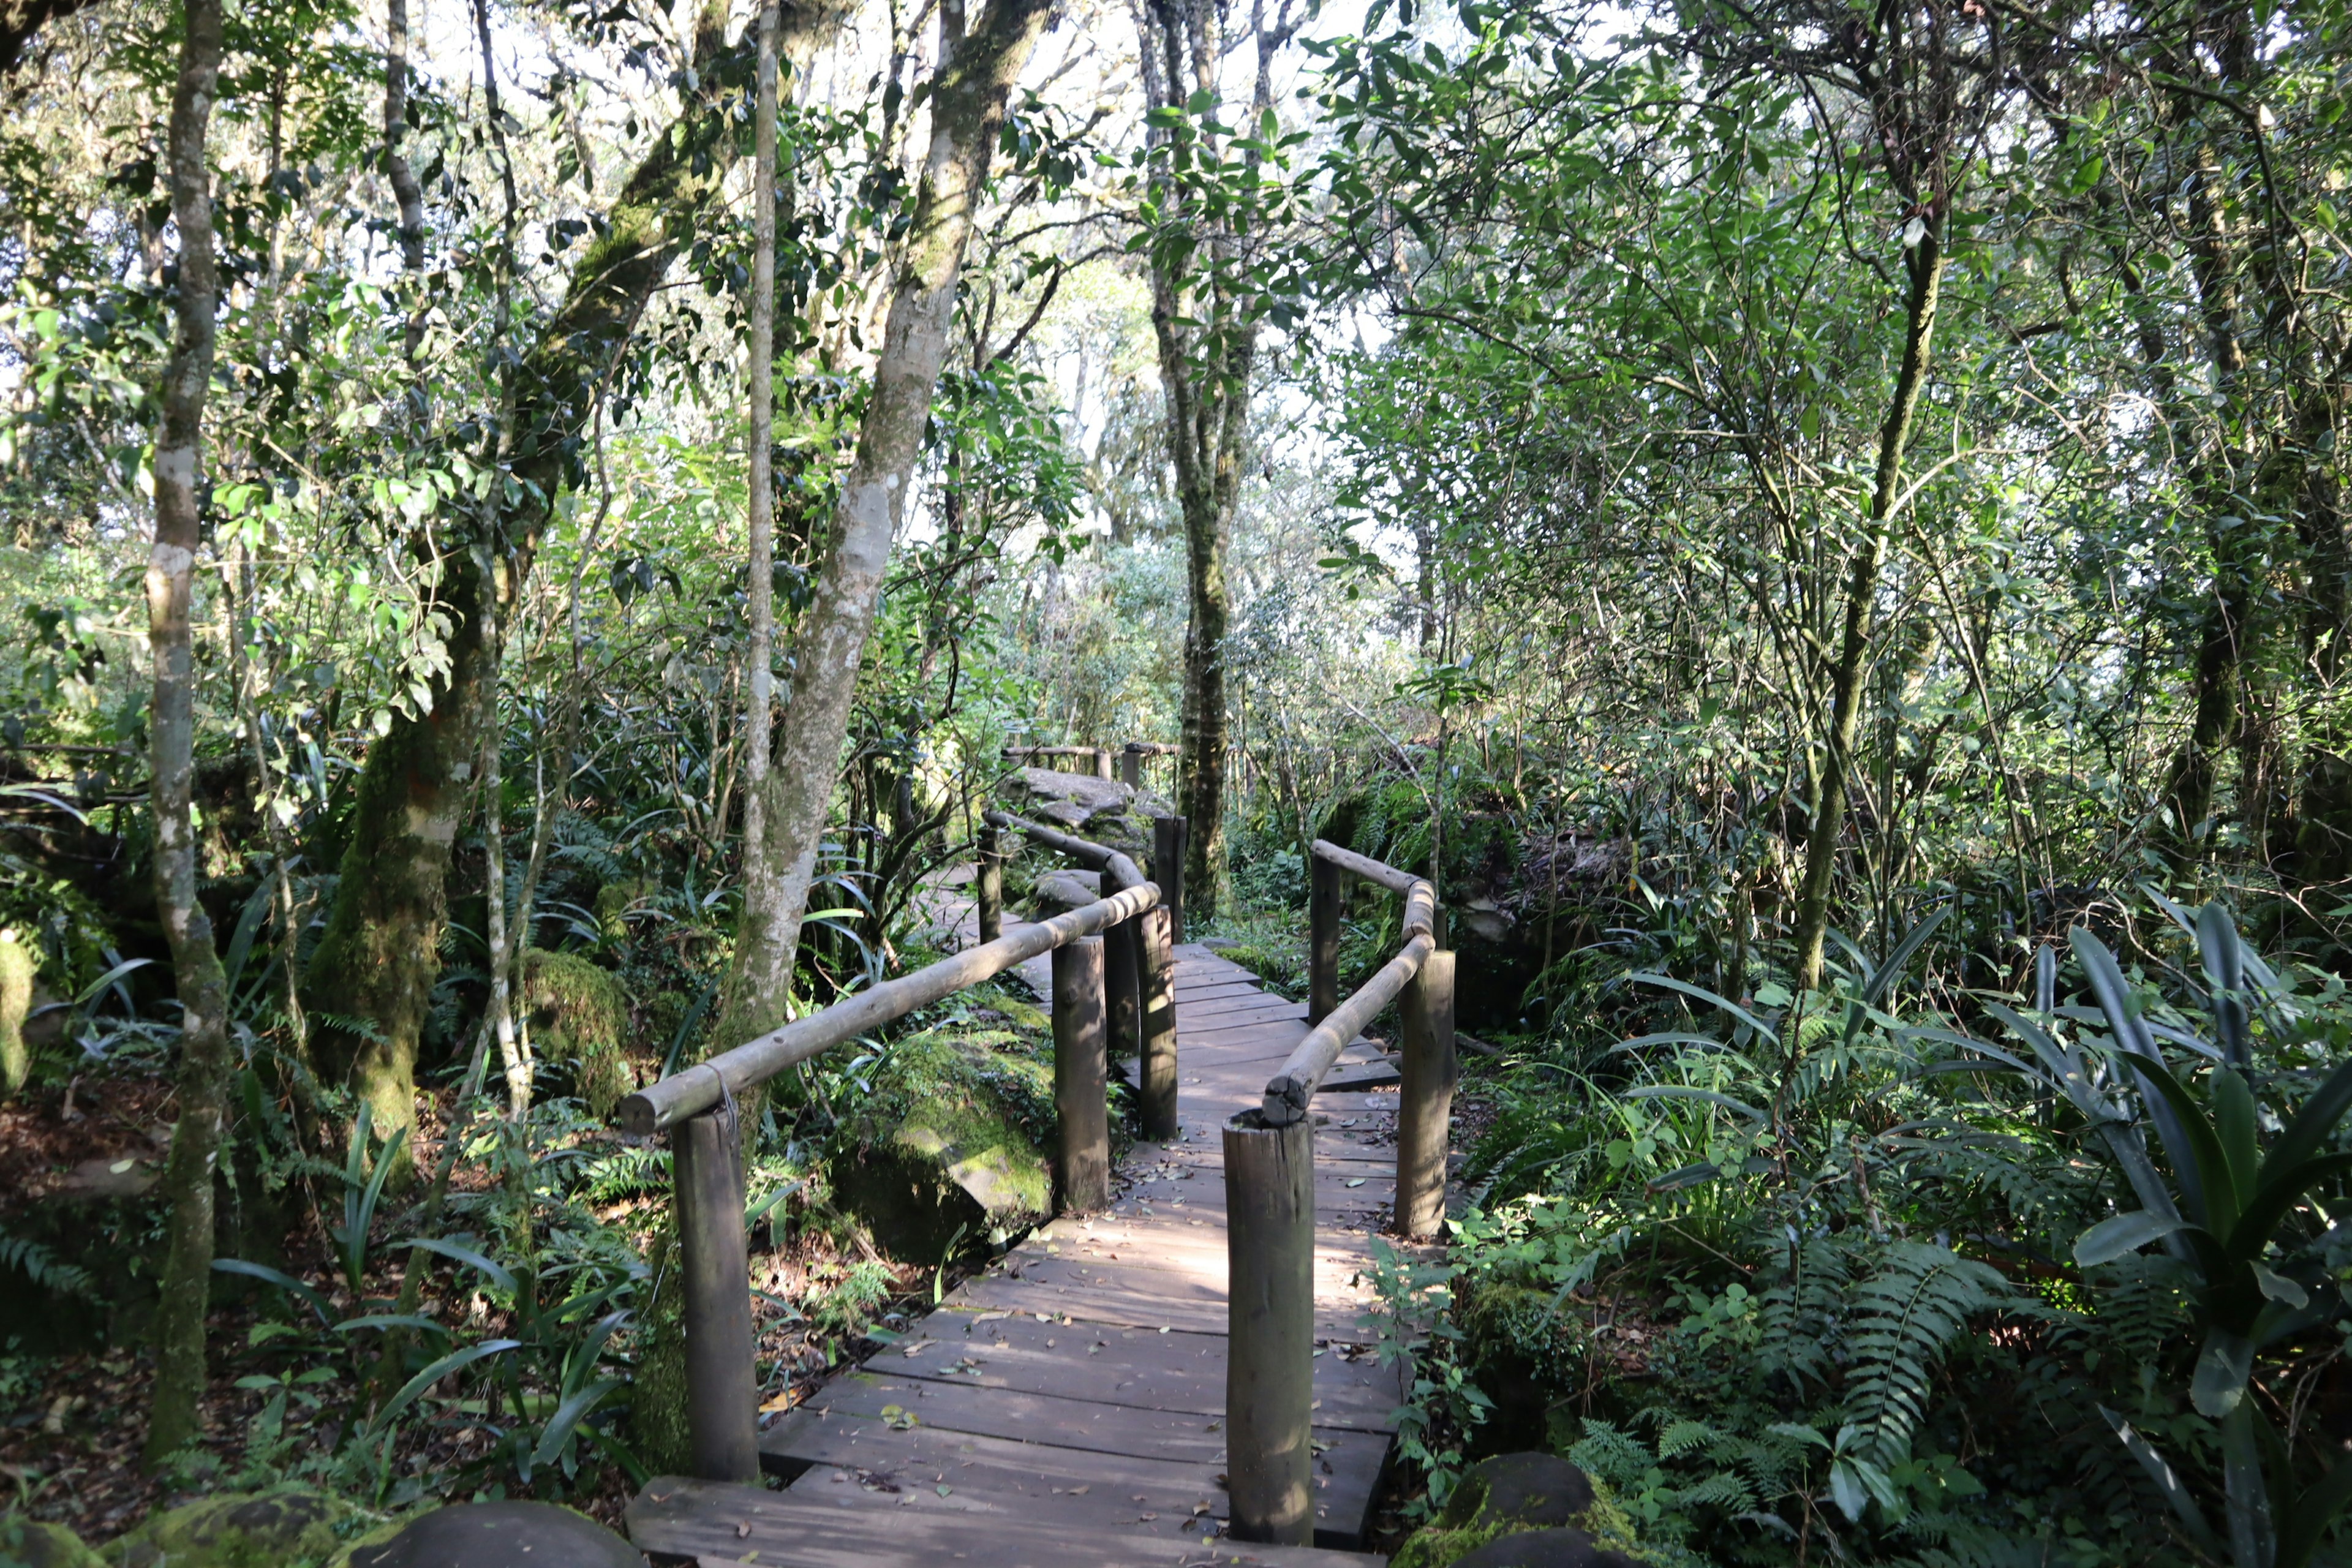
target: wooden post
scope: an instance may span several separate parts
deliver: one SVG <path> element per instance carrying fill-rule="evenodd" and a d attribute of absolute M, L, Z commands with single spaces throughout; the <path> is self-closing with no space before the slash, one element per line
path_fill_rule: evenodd
<path fill-rule="evenodd" d="M 1172 943 L 1184 942 L 1183 883 L 1188 832 L 1187 819 L 1181 816 L 1154 819 L 1154 845 L 1152 858 L 1152 880 L 1160 888 L 1162 907 L 1169 912 Z"/>
<path fill-rule="evenodd" d="M 1114 776 L 1113 752 L 1108 748 L 1096 748 L 1094 754 L 1095 770 L 1097 776 L 1104 780 L 1111 780 Z"/>
<path fill-rule="evenodd" d="M 1055 1097 L 1059 1134 L 1057 1214 L 1090 1213 L 1108 1207 L 1109 1200 L 1109 1165 L 1104 1026 L 1104 945 L 1101 937 L 1090 935 L 1054 950 L 1052 994 Z"/>
<path fill-rule="evenodd" d="M 1130 749 L 1122 752 L 1120 757 L 1120 780 L 1130 788 L 1139 791 L 1142 786 L 1141 774 L 1142 752 Z"/>
<path fill-rule="evenodd" d="M 1310 985 L 1307 1023 L 1319 1023 L 1339 1006 L 1339 937 L 1342 915 L 1342 868 L 1310 850 L 1310 939 L 1309 943 Z"/>
<path fill-rule="evenodd" d="M 1140 1056 L 1140 988 L 1138 921 L 1130 919 L 1104 931 L 1104 994 L 1108 1056 L 1118 1060 Z"/>
<path fill-rule="evenodd" d="M 1133 923 L 1138 931 L 1140 992 L 1139 1108 L 1140 1133 L 1147 1141 L 1166 1142 L 1179 1133 L 1177 1026 L 1171 931 L 1166 910 L 1156 908 L 1145 910 Z"/>
<path fill-rule="evenodd" d="M 1395 1215 L 1398 1232 L 1408 1238 L 1423 1239 L 1436 1236 L 1444 1219 L 1451 1101 L 1456 1079 L 1454 1015 L 1455 953 L 1443 949 L 1432 952 L 1399 998 L 1403 1047 L 1395 1184 Z"/>
<path fill-rule="evenodd" d="M 754 1338 L 744 1225 L 744 1180 L 738 1121 L 731 1102 L 684 1121 L 672 1131 L 675 1203 L 681 1256 L 688 1428 L 694 1476 L 707 1480 L 756 1483 L 760 1479 Z"/>
<path fill-rule="evenodd" d="M 977 885 L 978 933 L 981 943 L 993 942 L 1002 935 L 1003 894 L 1003 858 L 1000 849 L 999 830 L 992 825 L 982 825 L 978 838 Z"/>
<path fill-rule="evenodd" d="M 1264 1126 L 1258 1111 L 1234 1118 L 1223 1130 L 1230 1278 L 1226 1430 L 1232 1534 L 1239 1541 L 1304 1547 L 1313 1544 L 1311 1405 L 1314 1313 L 1314 1216 L 1311 1118 L 1274 1130 Z"/>

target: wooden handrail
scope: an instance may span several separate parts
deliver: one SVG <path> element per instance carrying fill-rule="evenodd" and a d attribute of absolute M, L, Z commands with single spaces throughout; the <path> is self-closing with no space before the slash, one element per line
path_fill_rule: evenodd
<path fill-rule="evenodd" d="M 1396 1228 L 1410 1238 L 1433 1235 L 1443 1215 L 1454 1058 L 1454 954 L 1439 949 L 1436 891 L 1429 881 L 1319 839 L 1311 856 L 1309 1030 L 1265 1088 L 1262 1107 L 1235 1117 L 1223 1129 L 1230 1280 L 1226 1420 L 1233 1534 L 1240 1540 L 1303 1546 L 1314 1543 L 1312 1441 L 1315 1246 L 1314 1135 L 1307 1107 L 1341 1051 L 1391 1000 L 1399 1000 L 1403 1040 L 1394 1208 Z M 1402 942 L 1394 956 L 1343 1001 L 1337 996 L 1342 871 L 1403 895 Z"/>
<path fill-rule="evenodd" d="M 1120 890 L 1145 885 L 1150 879 L 1129 856 L 1102 845 L 1094 843 L 1000 809 L 992 808 L 982 811 L 982 821 L 992 826 L 1014 828 L 1043 846 L 1076 858 L 1106 875 Z"/>
<path fill-rule="evenodd" d="M 1157 886 L 1148 882 L 1041 922 L 880 984 L 648 1086 L 622 1100 L 617 1117 L 624 1131 L 640 1137 L 661 1131 L 841 1043 L 1055 949 L 1120 923 L 1160 902 Z"/>
<path fill-rule="evenodd" d="M 693 1472 L 704 1479 L 751 1483 L 760 1474 L 755 1330 L 750 1302 L 742 1147 L 735 1096 L 827 1049 L 1048 952 L 1054 953 L 1052 1003 L 1058 1150 L 1055 1206 L 1064 1213 L 1097 1209 L 1108 1204 L 1110 1170 L 1106 1094 L 1106 1025 L 1127 1030 L 1145 1062 L 1147 1136 L 1172 1136 L 1175 1103 L 1173 963 L 1160 890 L 1127 857 L 1104 847 L 992 811 L 982 851 L 982 900 L 987 900 L 997 826 L 1011 825 L 1101 866 L 1118 891 L 1049 920 L 1027 925 L 848 998 L 648 1086 L 623 1100 L 617 1120 L 633 1135 L 670 1132 Z M 1153 1131 L 1152 1108 L 1162 1100 L 1166 1127 Z"/>

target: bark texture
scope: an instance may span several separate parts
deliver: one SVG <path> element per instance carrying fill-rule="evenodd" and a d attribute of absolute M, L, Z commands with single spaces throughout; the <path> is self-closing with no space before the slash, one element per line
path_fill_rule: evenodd
<path fill-rule="evenodd" d="M 991 0 L 969 32 L 960 32 L 961 6 L 942 8 L 941 68 L 931 98 L 931 132 L 913 218 L 899 264 L 870 399 L 813 602 L 799 625 L 795 673 L 773 767 L 762 794 L 766 868 L 749 878 L 719 1040 L 730 1046 L 782 1023 L 817 848 L 835 785 L 864 648 L 875 618 L 890 552 L 948 345 L 961 262 L 1009 96 L 1042 30 L 1051 0 Z"/>
<path fill-rule="evenodd" d="M 748 584 L 749 646 L 747 658 L 742 874 L 746 904 L 772 905 L 775 869 L 766 852 L 765 793 L 772 749 L 773 572 L 772 391 L 776 222 L 777 6 L 770 2 L 760 8 L 753 196 L 754 247 L 750 315 Z"/>
<path fill-rule="evenodd" d="M 154 537 L 146 580 L 154 674 L 151 729 L 155 892 L 172 958 L 182 1017 L 177 1120 L 163 1185 L 169 1226 L 155 1331 L 157 1372 L 143 1456 L 151 1466 L 199 1435 L 198 1404 L 205 1384 L 205 1328 L 215 1244 L 215 1170 L 223 1133 L 230 1059 L 225 982 L 209 921 L 197 900 L 197 842 L 193 823 L 194 679 L 190 615 L 195 552 L 201 541 L 197 482 L 206 398 L 214 360 L 218 280 L 205 152 L 223 46 L 221 0 L 187 0 L 182 54 L 168 131 L 171 194 L 180 240 L 175 341 L 161 386 L 161 427 L 154 458 Z"/>

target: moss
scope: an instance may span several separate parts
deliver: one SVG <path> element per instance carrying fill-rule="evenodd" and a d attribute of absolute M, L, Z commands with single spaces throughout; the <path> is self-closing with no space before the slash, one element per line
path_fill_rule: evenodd
<path fill-rule="evenodd" d="M 1616 1551 L 1641 1563 L 1659 1561 L 1640 1543 L 1630 1517 L 1606 1485 L 1547 1455 L 1519 1454 L 1497 1457 L 1471 1468 L 1437 1518 L 1410 1537 L 1391 1560 L 1391 1568 L 1443 1568 L 1496 1539 L 1531 1530 L 1571 1528 L 1586 1531 L 1599 1551 Z M 1566 1499 L 1530 1491 L 1525 1484 L 1510 1485 L 1528 1470 L 1576 1476 L 1579 1494 L 1589 1488 L 1589 1499 Z M 1490 1487 L 1490 1477 L 1503 1482 Z"/>
<path fill-rule="evenodd" d="M 88 1546 L 73 1531 L 61 1524 L 33 1521 L 13 1514 L 0 1518 L 0 1568 L 105 1568 L 104 1559 Z"/>
<path fill-rule="evenodd" d="M 319 1568 L 342 1551 L 348 1536 L 366 1528 L 371 1517 L 330 1494 L 301 1486 L 284 1486 L 256 1493 L 223 1494 L 152 1515 L 137 1530 L 110 1544 L 103 1554 L 110 1568 Z"/>
<path fill-rule="evenodd" d="M 22 1031 L 29 1009 L 36 965 L 31 951 L 17 942 L 13 932 L 0 932 L 0 1090 L 11 1094 L 22 1089 L 30 1072 L 30 1054 Z"/>
<path fill-rule="evenodd" d="M 911 1036 L 894 1044 L 868 1081 L 870 1095 L 851 1130 L 859 1145 L 855 1155 L 838 1163 L 837 1188 L 844 1202 L 877 1231 L 877 1239 L 895 1255 L 931 1260 L 945 1251 L 960 1232 L 967 1240 L 1003 1237 L 1051 1211 L 1052 1185 L 1046 1153 L 1055 1125 L 1050 1054 L 1031 1036 L 1013 1029 L 971 1026 L 968 1023 Z M 1010 1022 L 1044 1019 L 1033 1010 L 998 1001 L 992 1010 Z"/>
<path fill-rule="evenodd" d="M 688 1474 L 692 1468 L 679 1266 L 674 1226 L 666 1219 L 654 1237 L 647 1257 L 654 1285 L 652 1300 L 638 1323 L 636 1365 L 632 1378 L 628 1417 L 629 1445 L 640 1463 L 652 1474 Z"/>
<path fill-rule="evenodd" d="M 599 1118 L 608 1117 L 622 1098 L 637 1087 L 637 1067 L 626 1049 L 629 1019 L 626 998 L 616 977 L 579 954 L 534 949 L 527 955 L 524 990 L 534 1047 L 541 1058 L 570 1065 L 577 1094 Z"/>

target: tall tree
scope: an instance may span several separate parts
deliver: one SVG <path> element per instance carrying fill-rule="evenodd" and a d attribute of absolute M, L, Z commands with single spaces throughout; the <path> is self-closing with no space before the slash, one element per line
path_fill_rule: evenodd
<path fill-rule="evenodd" d="M 1226 644 L 1233 609 L 1226 563 L 1248 456 L 1251 385 L 1268 297 L 1255 275 L 1270 206 L 1261 184 L 1274 143 L 1272 64 L 1297 28 L 1287 0 L 1269 23 L 1263 0 L 1253 0 L 1246 37 L 1256 48 L 1247 136 L 1238 139 L 1222 122 L 1228 5 L 1223 0 L 1138 0 L 1135 14 L 1149 121 L 1145 248 L 1153 289 L 1151 314 L 1163 384 L 1170 458 L 1184 531 L 1190 611 L 1185 638 L 1178 785 L 1180 808 L 1191 824 L 1185 880 L 1188 908 L 1205 918 L 1218 907 L 1225 855 L 1223 822 L 1228 741 Z"/>
<path fill-rule="evenodd" d="M 312 1009 L 320 1016 L 321 1070 L 350 1080 L 368 1100 L 380 1128 L 413 1125 L 417 1042 L 436 973 L 451 852 L 470 792 L 496 680 L 497 651 L 482 637 L 491 595 L 509 608 L 528 575 L 556 496 L 577 479 L 585 433 L 598 398 L 650 301 L 730 166 L 736 137 L 718 106 L 726 85 L 741 82 L 751 63 L 749 44 L 726 45 L 727 0 L 702 0 L 694 29 L 694 87 L 677 121 L 662 130 L 606 211 L 602 235 L 574 268 L 568 292 L 513 372 L 509 442 L 498 465 L 504 481 L 481 513 L 446 520 L 458 534 L 440 553 L 446 565 L 435 606 L 449 619 L 448 670 L 425 715 L 402 715 L 367 753 L 334 901 L 308 975 Z M 844 13 L 837 0 L 808 0 L 785 11 L 781 48 L 800 67 L 835 35 Z"/>
<path fill-rule="evenodd" d="M 766 795 L 772 744 L 773 667 L 773 497 L 772 453 L 778 85 L 775 50 L 776 8 L 771 2 L 761 6 L 753 192 L 754 254 L 750 319 L 749 420 L 748 620 L 742 869 L 743 900 L 747 907 L 773 908 L 778 870 L 767 851 Z"/>
<path fill-rule="evenodd" d="M 194 691 L 191 612 L 194 564 L 201 539 L 198 486 L 206 401 L 214 363 L 218 282 L 206 145 L 224 42 L 221 0 L 186 0 L 181 58 L 168 127 L 169 188 L 179 242 L 174 341 L 160 389 L 161 426 L 153 458 L 154 533 L 146 581 L 153 669 L 151 734 L 154 891 L 172 959 L 182 1013 L 177 1118 L 163 1185 L 169 1234 L 154 1333 L 157 1368 L 144 1454 L 151 1466 L 196 1436 L 205 1374 L 205 1329 L 214 1253 L 215 1168 L 225 1124 L 230 1061 L 226 987 L 209 921 L 196 897 L 197 844 L 193 818 Z"/>
<path fill-rule="evenodd" d="M 950 341 L 961 265 L 1009 100 L 1052 7 L 1052 0 L 990 0 L 970 28 L 961 4 L 940 8 L 940 68 L 930 91 L 930 139 L 896 275 L 883 342 L 851 468 L 842 485 L 834 533 L 797 635 L 793 689 L 761 805 L 767 864 L 747 882 L 720 1038 L 730 1044 L 776 1026 L 784 1017 L 818 845 L 832 799 L 861 662 Z"/>

